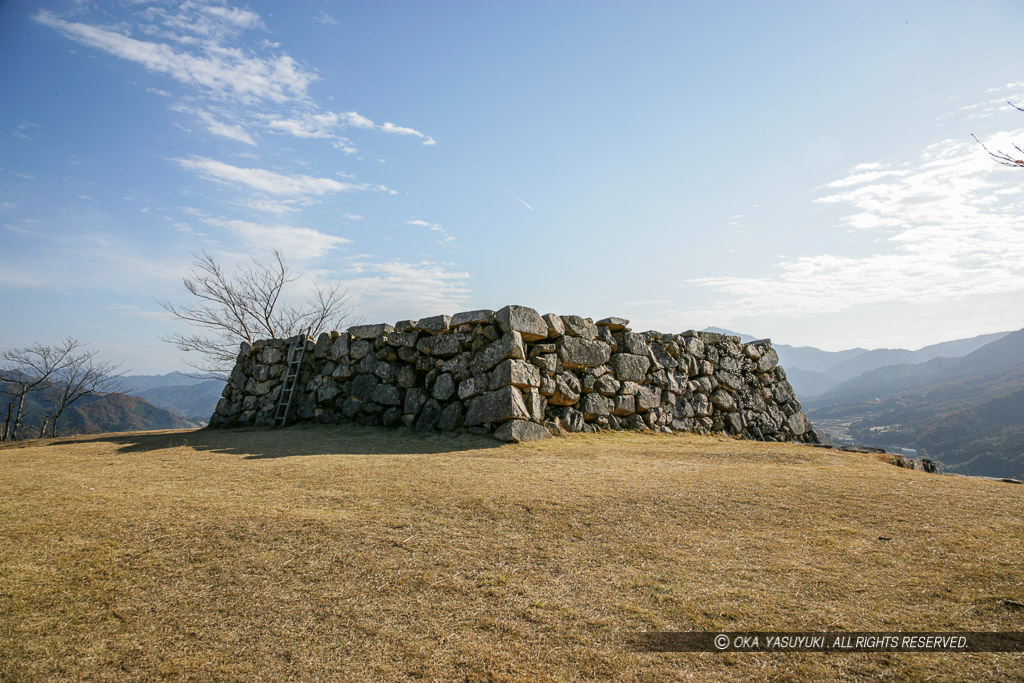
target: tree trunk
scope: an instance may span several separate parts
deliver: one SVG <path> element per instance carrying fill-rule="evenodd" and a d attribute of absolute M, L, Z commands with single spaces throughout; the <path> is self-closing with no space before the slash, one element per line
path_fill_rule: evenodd
<path fill-rule="evenodd" d="M 27 393 L 27 390 L 21 393 L 18 399 L 18 406 L 14 422 L 9 435 L 9 441 L 15 441 L 18 437 L 18 431 L 22 417 L 23 407 Z"/>
<path fill-rule="evenodd" d="M 2 429 L 0 432 L 0 442 L 6 441 L 9 433 L 12 412 L 13 402 L 8 402 L 6 416 Z"/>
<path fill-rule="evenodd" d="M 57 425 L 58 421 L 61 416 L 64 409 L 63 407 L 60 407 L 55 413 L 52 420 L 51 427 L 51 436 L 56 438 Z"/>
<path fill-rule="evenodd" d="M 39 438 L 44 438 L 46 429 L 50 422 L 51 418 L 50 416 L 45 416 L 44 420 L 40 429 Z"/>

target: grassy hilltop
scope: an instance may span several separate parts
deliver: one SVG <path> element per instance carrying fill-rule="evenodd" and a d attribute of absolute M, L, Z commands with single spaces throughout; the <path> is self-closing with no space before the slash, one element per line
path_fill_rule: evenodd
<path fill-rule="evenodd" d="M 1024 679 L 1024 656 L 1005 654 L 676 654 L 631 652 L 624 642 L 632 632 L 647 630 L 1024 630 L 1024 544 L 1024 487 L 893 468 L 876 456 L 712 437 L 607 433 L 510 446 L 482 438 L 351 427 L 298 427 L 285 430 L 184 431 L 133 433 L 26 442 L 0 447 L 0 680 L 147 680 L 155 678 L 514 681 L 610 678 L 627 680 L 888 679 Z"/>

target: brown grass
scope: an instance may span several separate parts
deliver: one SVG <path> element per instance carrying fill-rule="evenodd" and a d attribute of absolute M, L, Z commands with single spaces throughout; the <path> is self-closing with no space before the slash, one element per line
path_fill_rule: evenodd
<path fill-rule="evenodd" d="M 843 680 L 1024 679 L 1024 656 L 1005 654 L 675 654 L 631 652 L 625 640 L 642 630 L 1022 630 L 1023 615 L 1002 602 L 1024 599 L 1024 486 L 901 470 L 867 455 L 718 438 L 625 434 L 583 436 L 503 447 L 488 439 L 350 427 L 298 427 L 285 430 L 189 431 L 124 434 L 30 442 L 0 449 L 0 680 L 71 678 L 92 680 L 213 679 L 549 681 L 598 678 L 629 680 Z"/>

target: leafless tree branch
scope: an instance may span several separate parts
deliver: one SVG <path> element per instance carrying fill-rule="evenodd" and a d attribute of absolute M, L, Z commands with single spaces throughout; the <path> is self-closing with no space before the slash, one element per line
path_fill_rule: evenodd
<path fill-rule="evenodd" d="M 183 352 L 196 354 L 197 359 L 186 359 L 186 363 L 208 377 L 225 377 L 234 365 L 240 341 L 252 343 L 261 338 L 285 338 L 310 329 L 314 335 L 329 329 L 338 329 L 350 315 L 346 295 L 338 285 L 326 286 L 314 281 L 314 295 L 297 306 L 286 303 L 283 297 L 285 287 L 300 278 L 286 264 L 280 252 L 275 249 L 265 258 L 255 258 L 230 274 L 207 253 L 195 254 L 191 275 L 183 279 L 184 289 L 193 299 L 183 304 L 160 302 L 164 309 L 180 320 L 200 329 L 199 333 L 187 334 L 175 333 L 163 338 Z"/>
<path fill-rule="evenodd" d="M 972 138 L 998 163 L 1005 166 L 1020 168 L 1024 167 L 1024 149 L 1014 143 L 1013 146 L 1017 154 L 1008 153 L 1001 150 L 992 151 L 972 133 Z M 1024 112 L 1024 108 L 1007 101 L 1007 104 L 1019 111 Z"/>

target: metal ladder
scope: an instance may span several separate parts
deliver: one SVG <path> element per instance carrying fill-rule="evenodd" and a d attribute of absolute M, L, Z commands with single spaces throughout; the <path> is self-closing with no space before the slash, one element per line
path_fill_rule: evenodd
<path fill-rule="evenodd" d="M 300 374 L 301 366 L 306 351 L 308 332 L 297 335 L 288 352 L 288 363 L 286 375 L 282 386 L 282 390 L 275 414 L 274 427 L 285 427 Z"/>

